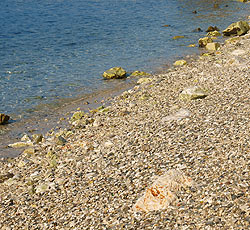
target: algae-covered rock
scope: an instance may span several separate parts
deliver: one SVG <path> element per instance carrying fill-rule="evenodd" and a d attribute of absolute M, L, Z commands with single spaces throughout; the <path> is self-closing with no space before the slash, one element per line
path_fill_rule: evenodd
<path fill-rule="evenodd" d="M 174 36 L 173 39 L 175 40 L 183 38 L 185 38 L 185 36 Z"/>
<path fill-rule="evenodd" d="M 74 121 L 82 119 L 85 115 L 86 114 L 82 111 L 78 111 L 74 113 L 71 118 L 71 122 L 75 122 Z"/>
<path fill-rule="evenodd" d="M 150 76 L 151 74 L 141 71 L 134 71 L 130 76 L 136 77 L 137 76 Z"/>
<path fill-rule="evenodd" d="M 2 125 L 8 123 L 8 122 L 10 118 L 8 115 L 1 113 L 0 114 L 0 125 Z"/>
<path fill-rule="evenodd" d="M 248 2 L 248 0 L 237 0 L 237 1 L 245 3 L 246 2 Z"/>
<path fill-rule="evenodd" d="M 233 23 L 229 26 L 223 31 L 223 35 L 228 36 L 232 35 L 236 35 L 240 36 L 246 34 L 249 30 L 250 29 L 249 26 L 248 22 L 244 21 L 239 21 L 235 23 Z"/>
<path fill-rule="evenodd" d="M 212 42 L 214 43 L 209 43 L 206 45 L 206 49 L 210 51 L 214 51 L 218 50 L 218 49 L 220 46 L 220 44 L 216 42 Z"/>
<path fill-rule="evenodd" d="M 216 37 L 221 36 L 221 33 L 217 31 L 211 31 L 213 32 L 208 32 L 207 34 L 208 38 L 209 36 L 212 37 Z"/>
<path fill-rule="evenodd" d="M 150 78 L 141 78 L 136 82 L 139 84 L 146 84 L 152 82 L 152 79 Z"/>
<path fill-rule="evenodd" d="M 180 99 L 187 100 L 201 99 L 206 97 L 207 95 L 208 97 L 207 90 L 204 89 L 198 86 L 192 86 L 194 87 L 190 87 L 183 90 L 179 96 Z"/>
<path fill-rule="evenodd" d="M 108 79 L 121 79 L 126 77 L 126 71 L 121 67 L 114 67 L 108 70 L 103 73 L 103 78 Z"/>
<path fill-rule="evenodd" d="M 198 41 L 199 47 L 204 47 L 209 43 L 213 42 L 213 40 L 209 37 L 203 37 L 205 38 L 200 38 Z"/>
<path fill-rule="evenodd" d="M 177 60 L 174 64 L 174 66 L 182 66 L 187 64 L 187 61 L 185 60 Z"/>

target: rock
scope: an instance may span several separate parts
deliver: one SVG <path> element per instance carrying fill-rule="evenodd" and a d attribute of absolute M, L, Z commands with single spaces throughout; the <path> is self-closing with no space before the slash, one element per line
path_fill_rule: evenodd
<path fill-rule="evenodd" d="M 15 176 L 14 175 L 13 173 L 6 173 L 8 174 L 0 175 L 0 183 L 2 183 L 7 180 Z"/>
<path fill-rule="evenodd" d="M 108 70 L 103 73 L 103 78 L 108 79 L 121 79 L 126 77 L 126 71 L 121 67 L 114 67 Z"/>
<path fill-rule="evenodd" d="M 198 86 L 192 86 L 194 87 L 187 88 L 183 90 L 179 96 L 180 99 L 188 100 L 201 99 L 206 97 L 207 95 L 208 97 L 207 91 Z"/>
<path fill-rule="evenodd" d="M 209 43 L 206 45 L 206 49 L 210 51 L 214 51 L 218 50 L 218 49 L 220 46 L 220 44 L 216 42 L 211 42 L 213 43 Z"/>
<path fill-rule="evenodd" d="M 22 141 L 26 142 L 31 141 L 28 135 L 26 134 L 25 133 L 21 139 L 21 141 Z"/>
<path fill-rule="evenodd" d="M 74 121 L 82 119 L 85 115 L 86 114 L 82 111 L 78 111 L 74 113 L 71 118 L 71 122 L 75 122 Z"/>
<path fill-rule="evenodd" d="M 186 47 L 196 47 L 196 44 L 191 44 Z"/>
<path fill-rule="evenodd" d="M 140 78 L 137 82 L 137 84 L 146 84 L 152 82 L 152 79 L 150 78 Z"/>
<path fill-rule="evenodd" d="M 246 51 L 244 50 L 234 50 L 231 54 L 235 56 L 240 56 L 246 54 Z"/>
<path fill-rule="evenodd" d="M 174 66 L 182 66 L 187 64 L 187 61 L 185 60 L 177 60 L 174 64 Z"/>
<path fill-rule="evenodd" d="M 137 76 L 150 76 L 151 74 L 141 71 L 134 71 L 130 76 L 136 77 Z"/>
<path fill-rule="evenodd" d="M 63 145 L 67 142 L 66 139 L 61 136 L 58 136 L 56 139 L 56 144 L 59 145 Z"/>
<path fill-rule="evenodd" d="M 175 40 L 183 38 L 185 38 L 185 36 L 174 36 L 173 39 Z"/>
<path fill-rule="evenodd" d="M 244 3 L 249 1 L 247 0 L 238 0 L 239 2 L 243 2 Z"/>
<path fill-rule="evenodd" d="M 191 113 L 190 112 L 188 109 L 184 109 L 182 108 L 174 114 L 167 116 L 163 118 L 162 117 L 162 122 L 164 122 L 176 120 L 180 120 L 189 116 L 190 116 Z"/>
<path fill-rule="evenodd" d="M 200 38 L 198 41 L 199 47 L 204 47 L 209 43 L 213 42 L 213 40 L 209 37 L 203 37 L 205 38 Z"/>
<path fill-rule="evenodd" d="M 15 143 L 7 145 L 12 148 L 21 148 L 29 146 L 33 146 L 33 143 L 29 142 L 17 142 Z"/>
<path fill-rule="evenodd" d="M 31 155 L 35 153 L 35 149 L 33 148 L 28 148 L 24 150 L 23 153 L 24 154 L 30 154 Z"/>
<path fill-rule="evenodd" d="M 233 37 L 228 39 L 224 42 L 227 44 L 232 44 L 237 43 L 240 39 L 240 37 Z"/>
<path fill-rule="evenodd" d="M 213 32 L 209 32 L 208 31 L 207 36 L 213 37 L 216 37 L 221 36 L 221 33 L 217 31 L 211 31 Z"/>
<path fill-rule="evenodd" d="M 207 30 L 205 31 L 208 32 L 219 31 L 218 27 L 214 26 L 209 26 Z"/>
<path fill-rule="evenodd" d="M 0 113 L 0 125 L 2 125 L 8 123 L 8 120 L 11 118 L 9 116 L 2 113 Z"/>
<path fill-rule="evenodd" d="M 202 29 L 198 27 L 198 28 L 195 29 L 191 32 L 202 32 L 203 30 Z"/>
<path fill-rule="evenodd" d="M 158 210 L 166 209 L 176 197 L 176 192 L 177 192 L 183 187 L 191 186 L 194 184 L 193 183 L 192 179 L 184 175 L 181 171 L 173 169 L 174 170 L 169 170 L 165 175 L 158 177 L 155 181 L 146 191 L 143 196 L 139 198 L 133 207 L 134 212 L 139 212 L 143 211 L 146 212 Z"/>
<path fill-rule="evenodd" d="M 246 34 L 249 30 L 249 24 L 245 21 L 237 21 L 239 22 L 233 23 L 224 30 L 223 33 L 224 36 L 236 35 L 240 36 Z"/>
<path fill-rule="evenodd" d="M 33 142 L 37 144 L 42 141 L 43 137 L 43 135 L 41 134 L 36 134 L 32 135 Z"/>

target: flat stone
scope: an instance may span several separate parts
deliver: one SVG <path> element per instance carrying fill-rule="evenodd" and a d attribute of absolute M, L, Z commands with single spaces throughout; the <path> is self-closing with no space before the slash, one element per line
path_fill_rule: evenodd
<path fill-rule="evenodd" d="M 207 90 L 205 90 L 198 86 L 192 86 L 194 87 L 187 88 L 183 90 L 179 96 L 180 99 L 189 100 L 200 99 L 204 98 L 208 95 L 206 91 Z"/>
<path fill-rule="evenodd" d="M 218 50 L 219 46 L 220 48 L 220 44 L 216 42 L 211 42 L 213 43 L 209 43 L 206 45 L 206 49 L 211 51 L 215 51 Z"/>
<path fill-rule="evenodd" d="M 182 66 L 187 64 L 187 61 L 185 60 L 177 60 L 176 62 L 175 60 L 174 66 Z"/>

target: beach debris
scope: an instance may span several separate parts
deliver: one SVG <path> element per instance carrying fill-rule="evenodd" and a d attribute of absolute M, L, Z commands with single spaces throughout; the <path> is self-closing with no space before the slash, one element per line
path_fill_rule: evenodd
<path fill-rule="evenodd" d="M 165 209 L 175 200 L 176 196 L 176 192 L 177 192 L 183 187 L 192 186 L 193 184 L 193 180 L 189 177 L 185 176 L 180 170 L 173 169 L 168 171 L 167 171 L 165 175 L 158 177 L 155 181 L 145 192 L 143 196 L 139 198 L 133 207 L 134 212 L 142 212 L 140 211 L 146 212 Z"/>
<path fill-rule="evenodd" d="M 185 38 L 185 36 L 184 36 L 178 35 L 180 36 L 174 36 L 173 39 L 175 40 L 183 38 Z"/>
<path fill-rule="evenodd" d="M 180 93 L 179 98 L 185 100 L 192 100 L 206 98 L 204 97 L 208 96 L 207 92 L 208 91 L 198 86 L 192 86 L 194 87 L 190 87 L 185 89 Z"/>
<path fill-rule="evenodd" d="M 205 31 L 208 32 L 219 31 L 218 27 L 216 26 L 209 26 L 207 30 Z"/>
<path fill-rule="evenodd" d="M 7 124 L 10 118 L 11 117 L 5 114 L 1 113 L 0 114 L 0 125 Z"/>
<path fill-rule="evenodd" d="M 200 38 L 198 41 L 199 47 L 204 47 L 209 43 L 213 42 L 213 40 L 209 37 L 203 37 L 205 38 Z"/>
<path fill-rule="evenodd" d="M 207 33 L 208 38 L 209 36 L 212 37 L 216 37 L 221 36 L 221 33 L 218 31 L 212 31 L 210 32 Z"/>
<path fill-rule="evenodd" d="M 149 83 L 153 81 L 151 78 L 140 78 L 137 82 L 137 84 L 145 84 Z"/>
<path fill-rule="evenodd" d="M 136 77 L 137 76 L 150 76 L 151 74 L 141 71 L 134 71 L 130 76 Z"/>
<path fill-rule="evenodd" d="M 103 73 L 103 78 L 108 79 L 120 79 L 125 78 L 127 73 L 126 72 L 122 67 L 114 67 L 112 68 L 111 68 L 107 70 Z"/>
<path fill-rule="evenodd" d="M 220 44 L 216 42 L 211 42 L 213 43 L 209 43 L 206 45 L 206 49 L 210 51 L 215 51 L 219 49 L 220 45 Z"/>
<path fill-rule="evenodd" d="M 223 31 L 223 35 L 226 36 L 234 35 L 234 36 L 238 35 L 239 36 L 246 34 L 249 30 L 250 28 L 248 22 L 244 21 L 239 21 L 234 23 L 233 23 L 230 25 Z"/>
<path fill-rule="evenodd" d="M 180 120 L 184 118 L 189 117 L 191 113 L 188 109 L 180 108 L 182 109 L 180 109 L 175 113 L 173 114 L 162 118 L 162 122 L 164 122 L 176 120 Z"/>
<path fill-rule="evenodd" d="M 182 66 L 187 64 L 187 61 L 185 60 L 177 60 L 176 62 L 175 60 L 174 66 Z"/>
<path fill-rule="evenodd" d="M 161 27 L 170 27 L 170 25 L 166 24 Z"/>

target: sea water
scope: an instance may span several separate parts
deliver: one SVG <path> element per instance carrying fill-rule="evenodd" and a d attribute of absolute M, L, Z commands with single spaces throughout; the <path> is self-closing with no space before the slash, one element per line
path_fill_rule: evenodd
<path fill-rule="evenodd" d="M 198 48 L 186 48 L 189 44 L 196 43 L 199 38 L 205 35 L 205 31 L 209 25 L 215 25 L 222 29 L 236 20 L 243 19 L 249 12 L 250 4 L 229 0 L 213 1 L 209 0 L 79 0 L 0 0 L 0 112 L 12 115 L 14 117 L 18 115 L 22 117 L 32 115 L 33 111 L 43 110 L 44 106 L 68 98 L 74 99 L 81 96 L 114 87 L 120 81 L 103 81 L 102 74 L 105 70 L 115 66 L 121 66 L 128 71 L 141 70 L 152 73 L 160 66 L 191 53 L 198 52 Z M 198 26 L 204 32 L 193 32 Z M 176 40 L 172 38 L 180 35 L 185 37 Z"/>

